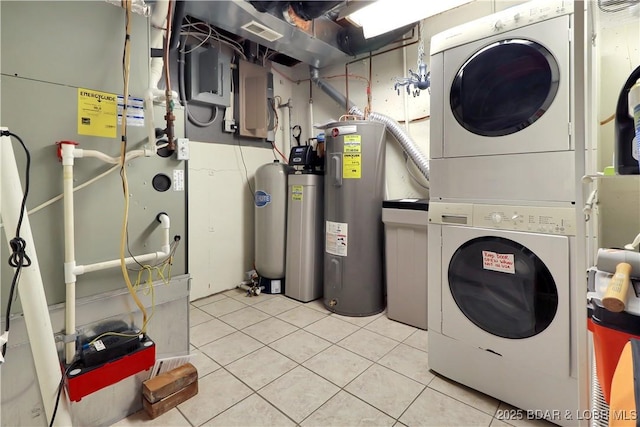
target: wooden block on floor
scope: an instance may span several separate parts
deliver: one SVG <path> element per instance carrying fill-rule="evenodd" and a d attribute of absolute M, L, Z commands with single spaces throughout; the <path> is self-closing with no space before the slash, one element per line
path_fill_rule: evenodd
<path fill-rule="evenodd" d="M 143 406 L 151 419 L 154 419 L 175 407 L 176 406 L 194 396 L 198 393 L 198 382 L 197 381 L 188 385 L 184 388 L 154 403 L 150 403 L 146 398 L 143 398 Z"/>
<path fill-rule="evenodd" d="M 171 395 L 184 388 L 190 384 L 197 381 L 198 375 L 197 370 L 192 364 L 188 363 L 172 370 L 156 376 L 148 380 L 143 382 L 142 389 L 144 398 L 150 403 L 155 403 L 166 397 Z"/>

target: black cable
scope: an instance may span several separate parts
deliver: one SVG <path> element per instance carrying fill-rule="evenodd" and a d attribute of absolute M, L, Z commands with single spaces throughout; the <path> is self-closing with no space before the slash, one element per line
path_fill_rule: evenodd
<path fill-rule="evenodd" d="M 73 366 L 76 365 L 79 360 L 79 357 L 75 357 L 62 374 L 60 382 L 58 388 L 57 395 L 54 408 L 49 426 L 52 427 L 56 416 L 63 387 L 64 385 L 64 381 Z"/>
<path fill-rule="evenodd" d="M 23 141 L 19 136 L 9 131 L 1 131 L 1 135 L 15 138 L 19 141 L 26 155 L 25 178 L 25 189 L 23 195 L 15 236 L 10 242 L 11 254 L 8 261 L 9 265 L 15 269 L 14 275 L 12 279 L 7 305 L 5 323 L 5 332 L 8 332 L 10 327 L 10 313 L 15 291 L 19 280 L 22 268 L 31 266 L 31 261 L 26 252 L 26 242 L 20 236 L 20 232 L 24 215 L 26 211 L 26 203 L 29 191 L 30 183 L 30 166 L 31 160 L 30 153 Z M 2 357 L 6 355 L 7 342 L 2 346 Z"/>

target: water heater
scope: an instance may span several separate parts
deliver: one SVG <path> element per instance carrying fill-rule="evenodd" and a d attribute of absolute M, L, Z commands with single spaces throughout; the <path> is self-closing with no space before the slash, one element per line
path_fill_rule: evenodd
<path fill-rule="evenodd" d="M 324 304 L 328 310 L 345 316 L 366 316 L 381 312 L 385 307 L 383 264 L 383 225 L 381 217 L 384 194 L 385 148 L 384 142 L 385 124 L 366 121 L 348 121 L 329 124 L 326 130 L 325 178 L 324 289 Z"/>
<path fill-rule="evenodd" d="M 257 170 L 255 176 L 255 192 L 254 196 L 255 212 L 255 268 L 262 279 L 268 279 L 260 283 L 266 286 L 265 293 L 281 293 L 283 289 L 281 285 L 285 272 L 286 219 L 287 203 L 287 167 L 275 160 L 274 162 L 260 166 Z"/>

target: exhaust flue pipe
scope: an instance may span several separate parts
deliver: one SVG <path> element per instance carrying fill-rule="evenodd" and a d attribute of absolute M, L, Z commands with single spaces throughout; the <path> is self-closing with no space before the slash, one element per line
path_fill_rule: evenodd
<path fill-rule="evenodd" d="M 384 123 L 389 131 L 399 143 L 404 150 L 418 168 L 427 181 L 429 180 L 429 162 L 427 158 L 412 139 L 399 124 L 399 123 L 390 117 L 376 112 L 369 112 L 368 120 Z M 346 107 L 350 114 L 364 116 L 364 113 L 351 101 L 347 101 L 347 98 L 331 85 L 319 77 L 318 68 L 310 67 L 310 77 L 312 81 L 338 104 Z"/>

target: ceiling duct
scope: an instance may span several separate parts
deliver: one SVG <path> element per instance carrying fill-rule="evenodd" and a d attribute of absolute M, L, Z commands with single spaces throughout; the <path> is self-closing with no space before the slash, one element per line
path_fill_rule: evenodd
<path fill-rule="evenodd" d="M 318 68 L 351 60 L 355 54 L 376 50 L 398 38 L 395 33 L 382 38 L 376 38 L 375 43 L 369 43 L 354 34 L 362 31 L 346 22 L 344 27 L 326 16 L 329 11 L 337 11 L 342 6 L 346 5 L 346 1 L 300 1 L 294 2 L 272 1 L 245 1 L 241 0 L 213 1 L 190 0 L 184 2 L 184 14 L 206 22 L 216 27 Z M 296 18 L 309 23 L 307 30 L 287 22 L 286 14 L 291 15 L 292 10 Z M 352 44 L 354 40 L 358 41 L 356 49 Z"/>

